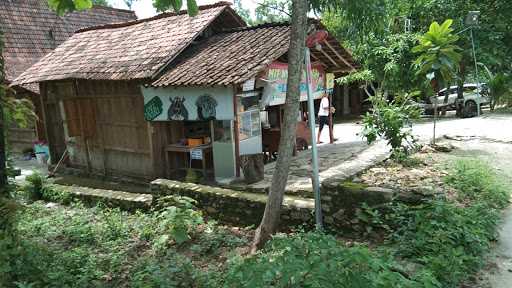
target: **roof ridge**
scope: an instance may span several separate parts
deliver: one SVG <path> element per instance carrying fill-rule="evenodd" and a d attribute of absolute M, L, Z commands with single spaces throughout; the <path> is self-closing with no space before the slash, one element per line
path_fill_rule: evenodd
<path fill-rule="evenodd" d="M 187 10 L 185 9 L 178 12 L 164 12 L 156 15 L 152 17 L 141 19 L 125 22 L 108 24 L 83 28 L 74 32 L 79 33 L 96 30 L 107 29 L 112 29 L 125 27 L 147 22 L 149 22 L 165 18 L 170 17 L 186 14 Z M 225 6 L 227 7 L 233 4 L 225 1 L 220 1 L 212 4 L 202 5 L 197 7 L 199 11 Z"/>
<path fill-rule="evenodd" d="M 286 26 L 290 26 L 290 23 L 287 21 L 284 21 L 280 22 L 271 22 L 263 23 L 253 26 L 239 27 L 235 28 L 223 29 L 220 31 L 223 33 L 227 33 L 245 31 L 254 30 L 264 28 L 282 27 Z"/>
<path fill-rule="evenodd" d="M 135 16 L 135 11 L 127 9 L 118 8 L 106 6 L 100 5 L 93 5 L 92 9 L 93 8 L 95 8 L 99 9 L 115 11 L 120 12 L 131 14 L 134 14 Z"/>

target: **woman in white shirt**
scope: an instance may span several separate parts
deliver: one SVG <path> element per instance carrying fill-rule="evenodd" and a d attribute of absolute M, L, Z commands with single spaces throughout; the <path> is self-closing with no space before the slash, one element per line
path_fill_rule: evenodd
<path fill-rule="evenodd" d="M 329 125 L 329 100 L 327 96 L 327 94 L 324 94 L 321 100 L 318 113 L 319 125 L 319 129 L 317 137 L 317 144 L 321 144 L 320 140 L 320 136 L 324 125 Z"/>

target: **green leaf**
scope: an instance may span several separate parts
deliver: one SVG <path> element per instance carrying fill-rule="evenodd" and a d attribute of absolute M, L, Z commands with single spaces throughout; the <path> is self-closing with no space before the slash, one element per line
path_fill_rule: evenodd
<path fill-rule="evenodd" d="M 73 1 L 75 5 L 76 10 L 83 10 L 92 8 L 92 1 L 90 0 L 73 0 Z"/>
<path fill-rule="evenodd" d="M 196 0 L 187 0 L 187 6 L 188 14 L 191 16 L 196 16 L 198 13 L 198 6 Z"/>

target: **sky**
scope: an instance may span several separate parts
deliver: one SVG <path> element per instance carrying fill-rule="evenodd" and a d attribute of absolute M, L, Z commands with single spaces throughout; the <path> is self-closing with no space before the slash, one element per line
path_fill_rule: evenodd
<path fill-rule="evenodd" d="M 152 0 L 135 0 L 132 8 L 135 12 L 138 18 L 145 18 L 153 16 L 157 14 L 156 10 L 152 7 Z M 241 0 L 242 6 L 245 8 L 250 10 L 253 15 L 254 10 L 257 5 L 258 0 Z M 108 1 L 113 7 L 118 8 L 127 9 L 127 7 L 122 0 L 110 0 Z M 202 5 L 215 3 L 221 0 L 196 0 L 198 5 Z M 186 6 L 186 0 L 184 0 L 184 9 Z M 223 0 L 225 1 L 234 2 L 231 0 Z"/>

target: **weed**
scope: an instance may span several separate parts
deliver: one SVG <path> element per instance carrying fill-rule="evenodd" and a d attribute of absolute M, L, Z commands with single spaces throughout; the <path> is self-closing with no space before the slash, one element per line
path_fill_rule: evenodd
<path fill-rule="evenodd" d="M 503 183 L 499 181 L 494 169 L 484 162 L 478 160 L 468 159 L 463 159 L 455 162 L 450 173 L 445 180 L 448 184 L 457 189 L 459 201 L 487 203 L 492 207 L 501 209 L 507 206 L 510 196 L 506 188 Z"/>
<path fill-rule="evenodd" d="M 46 179 L 39 172 L 35 171 L 32 174 L 27 176 L 26 179 L 26 184 L 22 187 L 22 191 L 24 192 L 26 198 L 31 201 L 36 201 L 42 199 L 44 186 L 46 185 Z"/>

